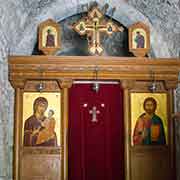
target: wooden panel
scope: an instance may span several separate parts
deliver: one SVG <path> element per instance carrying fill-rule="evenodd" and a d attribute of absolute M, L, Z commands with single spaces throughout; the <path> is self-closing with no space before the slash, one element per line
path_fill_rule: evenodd
<path fill-rule="evenodd" d="M 42 92 L 59 92 L 60 88 L 57 82 L 55 81 L 49 81 L 41 80 L 37 80 L 35 81 L 27 81 L 25 84 L 24 91 L 27 92 L 37 92 L 38 90 L 37 88 L 40 83 L 42 83 L 44 88 L 43 88 Z"/>
<path fill-rule="evenodd" d="M 22 81 L 26 79 L 32 80 L 35 79 L 44 79 L 48 80 L 52 79 L 54 80 L 60 78 L 83 79 L 93 79 L 95 67 L 98 66 L 98 79 L 122 79 L 145 80 L 152 80 L 151 73 L 152 69 L 156 80 L 172 80 L 177 81 L 178 74 L 180 63 L 177 59 L 163 59 L 151 60 L 147 58 L 130 58 L 108 57 L 101 57 L 97 56 L 93 57 L 69 57 L 39 56 L 32 56 L 28 57 L 20 56 L 9 57 L 10 81 L 14 84 L 17 80 Z"/>
<path fill-rule="evenodd" d="M 22 159 L 21 172 L 21 180 L 56 180 L 60 179 L 60 171 L 59 171 L 61 167 L 60 160 L 60 155 L 34 155 L 30 154 L 28 155 L 24 155 Z"/>
<path fill-rule="evenodd" d="M 149 81 L 135 81 L 133 88 L 131 91 L 132 92 L 149 92 L 149 87 L 152 83 L 153 81 L 151 80 Z M 165 85 L 164 87 L 164 82 L 162 81 L 156 81 L 156 92 L 166 92 Z"/>
<path fill-rule="evenodd" d="M 171 179 L 170 176 L 170 169 L 171 169 L 170 165 L 168 149 L 162 149 L 164 148 L 159 149 L 156 147 L 153 148 L 155 149 L 149 148 L 151 149 L 147 151 L 147 149 L 146 148 L 137 150 L 138 149 L 134 150 L 134 148 L 131 152 L 131 180 L 167 180 Z"/>
<path fill-rule="evenodd" d="M 168 130 L 168 145 L 163 145 L 159 146 L 155 145 L 141 145 L 133 146 L 129 145 L 130 157 L 130 164 L 131 180 L 166 180 L 173 179 L 173 175 L 175 172 L 174 164 L 172 165 L 171 161 L 172 161 L 174 157 L 173 153 L 172 146 L 173 143 L 171 137 L 173 137 L 173 133 L 170 129 L 172 123 L 171 119 L 172 107 L 172 97 L 170 98 L 169 94 L 170 94 L 169 90 L 166 86 L 164 81 L 156 81 L 157 88 L 155 92 L 156 93 L 166 93 L 167 95 L 167 112 L 168 122 L 167 126 Z M 153 82 L 151 81 L 135 81 L 134 84 L 133 88 L 128 92 L 133 93 L 146 93 L 150 92 L 148 87 Z"/>

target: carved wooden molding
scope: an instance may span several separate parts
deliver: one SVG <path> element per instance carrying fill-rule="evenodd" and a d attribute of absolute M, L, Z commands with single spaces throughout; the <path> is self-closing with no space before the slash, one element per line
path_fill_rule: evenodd
<path fill-rule="evenodd" d="M 124 89 L 132 89 L 134 87 L 135 81 L 131 80 L 123 80 L 122 79 L 121 84 Z"/>
<path fill-rule="evenodd" d="M 63 80 L 58 80 L 59 85 L 62 89 L 65 88 L 71 88 L 73 81 L 72 79 L 61 79 Z"/>
<path fill-rule="evenodd" d="M 18 81 L 18 79 L 14 81 L 10 81 L 12 86 L 15 88 L 25 89 L 24 88 L 25 84 L 25 80 L 24 79 L 20 80 L 20 78 Z"/>
<path fill-rule="evenodd" d="M 143 80 L 148 81 L 152 80 L 150 73 L 150 69 L 152 69 L 156 76 L 156 81 L 165 80 L 175 80 L 177 79 L 180 66 L 180 62 L 176 59 L 153 59 L 143 58 L 142 57 L 140 61 L 139 58 L 129 57 L 122 58 L 120 57 L 101 57 L 97 56 L 85 57 L 73 57 L 37 56 L 23 57 L 25 56 L 10 56 L 9 61 L 10 81 L 29 80 L 40 80 L 38 79 L 47 80 L 72 79 L 80 80 L 85 79 L 93 79 L 94 71 L 94 67 L 98 65 L 99 73 L 98 78 L 104 80 L 120 80 L 118 79 Z M 38 69 L 43 69 L 43 73 Z"/>
<path fill-rule="evenodd" d="M 58 81 L 53 80 L 55 81 L 51 80 L 38 80 L 32 81 L 34 80 L 28 81 L 30 80 L 26 81 L 24 88 L 24 92 L 25 91 L 37 92 L 38 90 L 39 83 L 40 84 L 44 85 L 43 86 L 43 90 L 42 88 L 41 92 L 59 92 L 60 88 L 57 82 Z"/>
<path fill-rule="evenodd" d="M 22 179 L 31 180 L 49 180 L 51 179 L 47 176 L 22 176 Z"/>
<path fill-rule="evenodd" d="M 177 88 L 178 80 L 165 80 L 164 83 L 165 81 L 165 86 L 167 90 L 172 89 L 173 89 Z"/>
<path fill-rule="evenodd" d="M 30 147 L 26 148 L 28 147 L 24 148 L 23 147 L 22 153 L 25 154 L 49 154 L 47 155 L 52 154 L 61 154 L 62 156 L 63 152 L 63 148 L 59 147 L 60 148 L 43 148 L 45 147 L 41 148 L 39 148 L 35 147 L 37 148 Z"/>

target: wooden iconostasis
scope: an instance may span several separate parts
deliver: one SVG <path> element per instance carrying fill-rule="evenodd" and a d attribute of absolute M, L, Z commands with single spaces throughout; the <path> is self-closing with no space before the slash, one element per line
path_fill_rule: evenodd
<path fill-rule="evenodd" d="M 71 57 L 39 56 L 11 56 L 9 59 L 9 79 L 15 90 L 14 143 L 14 153 L 13 180 L 68 180 L 68 169 L 70 160 L 68 155 L 69 109 L 69 90 L 76 81 L 90 80 L 95 80 L 94 72 L 94 68 L 98 66 L 98 81 L 109 81 L 118 83 L 123 90 L 123 129 L 124 133 L 123 138 L 124 144 L 123 159 L 124 179 L 127 180 L 158 180 L 162 179 L 164 180 L 175 179 L 175 167 L 174 132 L 173 122 L 171 116 L 174 110 L 173 104 L 174 102 L 173 89 L 175 89 L 177 84 L 179 63 L 176 59 L 153 59 L 129 57 L 125 58 L 109 57 L 101 57 L 97 56 L 91 57 Z M 151 121 L 148 121 L 148 112 L 154 112 Z M 155 78 L 152 79 L 152 71 Z M 155 89 L 152 88 L 154 84 L 155 82 Z M 150 124 L 144 122 L 151 122 Z"/>

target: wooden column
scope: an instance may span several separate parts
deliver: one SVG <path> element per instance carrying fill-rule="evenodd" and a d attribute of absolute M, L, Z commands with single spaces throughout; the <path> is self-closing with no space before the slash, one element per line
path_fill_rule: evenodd
<path fill-rule="evenodd" d="M 69 89 L 72 85 L 72 80 L 70 79 L 62 79 L 64 80 L 59 80 L 60 87 L 62 88 L 62 95 L 61 99 L 62 109 L 62 113 L 61 130 L 61 140 L 63 156 L 62 160 L 61 173 L 61 180 L 68 180 L 68 112 L 68 105 L 69 97 L 68 91 Z"/>
<path fill-rule="evenodd" d="M 169 178 L 174 179 L 176 179 L 176 174 L 175 170 L 176 164 L 175 165 L 176 160 L 176 156 L 175 153 L 176 155 L 175 140 L 175 126 L 174 117 L 173 119 L 172 114 L 174 114 L 174 90 L 177 86 L 178 82 L 177 80 L 172 81 L 166 80 L 165 83 L 165 87 L 168 91 L 169 92 L 168 95 L 169 103 L 170 101 L 169 108 L 169 118 L 168 116 L 169 122 L 169 136 L 171 137 L 168 137 L 170 145 L 170 154 L 171 172 L 174 172 L 172 173 L 171 173 L 171 177 Z"/>
<path fill-rule="evenodd" d="M 22 81 L 15 81 L 17 82 L 13 82 L 12 84 L 15 89 L 15 98 L 14 119 L 15 117 L 14 124 L 14 138 L 13 155 L 13 180 L 20 180 L 20 146 L 21 148 L 20 143 L 20 123 L 19 119 L 21 118 L 22 112 L 22 106 L 21 108 L 22 100 L 22 90 L 24 87 L 24 82 Z"/>
<path fill-rule="evenodd" d="M 122 80 L 121 83 L 122 88 L 123 86 L 124 92 L 124 99 L 123 97 L 124 103 L 124 138 L 125 136 L 124 143 L 124 160 L 125 180 L 130 180 L 131 178 L 131 169 L 130 146 L 131 142 L 130 141 L 130 133 L 131 135 L 130 128 L 130 105 L 129 101 L 130 101 L 129 91 L 132 87 L 133 89 L 134 81 L 130 80 Z"/>

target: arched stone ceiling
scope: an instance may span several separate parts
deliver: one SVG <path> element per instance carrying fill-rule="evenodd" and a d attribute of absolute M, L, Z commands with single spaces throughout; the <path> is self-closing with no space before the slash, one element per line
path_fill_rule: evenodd
<path fill-rule="evenodd" d="M 3 44 L 9 47 L 11 54 L 15 54 L 30 55 L 31 53 L 37 38 L 37 28 L 38 24 L 48 18 L 52 18 L 58 21 L 62 20 L 70 16 L 84 12 L 86 12 L 88 8 L 93 2 L 88 0 L 19 0 L 15 2 L 11 0 L 5 1 L 3 5 L 0 9 L 1 14 L 3 14 L 2 18 L 0 22 L 0 26 L 2 26 L 2 31 L 0 35 L 4 41 Z M 111 0 L 107 1 L 99 0 L 97 2 L 100 8 L 107 2 L 110 6 L 106 14 L 109 14 L 113 7 L 116 7 L 116 10 L 113 16 L 113 18 L 121 23 L 127 27 L 132 24 L 138 21 L 144 22 L 150 26 L 151 32 L 151 48 L 153 53 L 155 57 L 167 57 L 178 56 L 179 49 L 178 48 L 178 39 L 180 41 L 180 32 L 179 28 L 180 20 L 177 18 L 180 13 L 180 10 L 177 2 L 174 0 L 171 1 L 171 6 L 174 8 L 167 8 L 169 5 L 167 0 L 158 0 L 153 2 L 149 0 L 136 0 L 138 1 L 131 0 L 127 1 L 123 0 Z M 163 23 L 165 23 L 164 19 L 166 19 L 166 26 L 163 26 Z M 173 28 L 170 24 L 175 21 Z M 4 51 L 8 51 L 5 48 Z M 159 13 L 161 15 L 159 18 Z M 171 14 L 171 16 L 167 15 Z M 159 8 L 155 7 L 158 6 Z"/>

